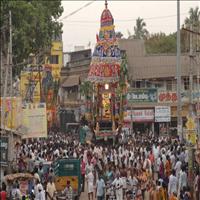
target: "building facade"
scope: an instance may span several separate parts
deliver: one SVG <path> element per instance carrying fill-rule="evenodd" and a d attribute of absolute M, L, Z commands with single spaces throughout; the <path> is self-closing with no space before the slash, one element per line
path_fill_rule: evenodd
<path fill-rule="evenodd" d="M 81 112 L 82 113 L 84 113 L 84 100 L 80 93 L 80 86 L 81 84 L 87 77 L 88 72 L 91 59 L 91 50 L 89 49 L 85 49 L 87 50 L 82 50 L 68 53 L 64 53 L 64 61 L 65 59 L 64 65 L 61 71 L 61 77 L 60 92 L 59 97 L 60 105 L 62 112 L 66 112 L 69 111 L 74 113 L 75 115 L 75 120 L 77 123 L 80 119 Z M 69 122 L 66 118 L 64 123 L 65 123 Z"/>
<path fill-rule="evenodd" d="M 171 132 L 176 132 L 177 122 L 177 97 L 176 90 L 177 86 L 176 81 L 176 54 L 162 54 L 150 55 L 146 54 L 145 49 L 144 41 L 140 40 L 124 39 L 119 39 L 119 46 L 121 50 L 126 52 L 128 63 L 128 70 L 130 86 L 128 90 L 125 117 L 125 126 L 130 129 L 133 128 L 134 131 L 144 132 L 147 130 L 151 130 L 158 133 Z M 84 50 L 70 53 L 71 60 L 62 68 L 61 75 L 61 84 L 63 91 L 62 101 L 64 107 L 73 107 L 76 103 L 76 107 L 81 111 L 80 106 L 84 104 L 79 92 L 79 88 L 81 83 L 87 76 L 91 59 L 91 50 Z M 182 112 L 183 126 L 185 127 L 189 110 L 190 96 L 192 96 L 193 109 L 195 116 L 199 113 L 200 92 L 199 87 L 200 83 L 199 82 L 198 74 L 200 70 L 199 59 L 200 56 L 197 55 L 192 62 L 188 54 L 181 54 L 181 74 L 182 80 L 181 79 Z M 192 95 L 190 95 L 190 82 L 192 79 Z M 90 56 L 85 53 L 89 52 Z"/>

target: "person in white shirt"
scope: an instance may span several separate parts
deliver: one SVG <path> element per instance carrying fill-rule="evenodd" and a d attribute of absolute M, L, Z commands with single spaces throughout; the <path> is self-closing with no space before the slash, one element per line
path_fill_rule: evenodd
<path fill-rule="evenodd" d="M 178 192 L 179 196 L 180 194 L 183 189 L 183 188 L 187 186 L 187 175 L 185 171 L 185 167 L 182 166 L 181 168 L 179 180 L 178 188 Z"/>
<path fill-rule="evenodd" d="M 171 153 L 170 159 L 172 167 L 172 169 L 174 169 L 176 162 L 175 161 L 176 159 L 174 153 Z"/>
<path fill-rule="evenodd" d="M 168 195 L 171 196 L 173 193 L 177 193 L 178 185 L 178 180 L 176 176 L 174 175 L 176 174 L 175 170 L 172 170 L 172 173 L 169 177 L 168 191 Z"/>
<path fill-rule="evenodd" d="M 86 174 L 86 178 L 88 185 L 88 199 L 91 200 L 89 199 L 93 200 L 94 185 L 94 176 L 92 171 L 91 169 L 87 175 Z"/>
<path fill-rule="evenodd" d="M 46 200 L 45 196 L 45 192 L 41 184 L 39 184 L 38 187 L 38 193 L 36 197 L 36 200 Z"/>
<path fill-rule="evenodd" d="M 42 185 L 37 179 L 36 182 L 34 189 L 35 200 L 45 200 L 45 193 Z"/>
<path fill-rule="evenodd" d="M 113 182 L 112 185 L 114 185 L 116 190 L 116 200 L 123 200 L 123 188 L 122 190 L 123 186 L 123 182 L 121 178 L 120 179 L 120 175 L 118 172 L 117 176 Z"/>
<path fill-rule="evenodd" d="M 181 166 L 182 164 L 180 160 L 179 159 L 178 157 L 177 160 L 175 167 L 174 166 L 174 170 L 176 171 L 176 176 L 179 180 L 180 170 L 181 172 Z"/>
<path fill-rule="evenodd" d="M 158 146 L 157 145 L 156 143 L 154 146 L 153 144 L 153 152 L 155 160 L 159 157 L 159 151 L 160 151 Z"/>

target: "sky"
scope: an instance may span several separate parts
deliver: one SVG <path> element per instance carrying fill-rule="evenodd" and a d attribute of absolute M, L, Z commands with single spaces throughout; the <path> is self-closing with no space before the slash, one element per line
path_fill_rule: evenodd
<path fill-rule="evenodd" d="M 125 38 L 128 36 L 128 30 L 132 33 L 134 33 L 134 28 L 137 17 L 143 18 L 146 23 L 146 28 L 150 33 L 163 32 L 167 34 L 172 33 L 176 31 L 177 24 L 176 20 L 177 4 L 176 0 L 166 1 L 162 0 L 158 1 L 114 1 L 108 0 L 108 8 L 111 12 L 114 18 L 115 22 L 115 31 L 119 31 L 122 32 Z M 85 48 L 93 48 L 95 44 L 96 40 L 96 35 L 99 31 L 100 25 L 100 17 L 103 10 L 105 8 L 104 1 L 98 1 L 96 0 L 88 6 L 82 9 L 76 13 L 64 19 L 63 18 L 67 16 L 74 11 L 82 7 L 92 1 L 62 1 L 64 11 L 60 19 L 63 24 L 63 48 L 64 52 L 74 51 L 74 46 L 85 46 Z M 186 1 L 180 0 L 180 14 L 181 24 L 183 24 L 185 19 L 188 15 L 188 10 L 192 7 L 200 6 L 200 1 L 189 1 L 191 0 Z M 89 43 L 91 44 L 89 47 Z"/>

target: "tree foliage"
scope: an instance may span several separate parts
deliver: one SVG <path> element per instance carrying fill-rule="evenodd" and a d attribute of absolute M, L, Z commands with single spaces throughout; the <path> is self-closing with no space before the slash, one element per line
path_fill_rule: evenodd
<path fill-rule="evenodd" d="M 129 39 L 143 39 L 147 38 L 147 37 L 149 33 L 147 29 L 146 28 L 146 24 L 142 18 L 138 17 L 136 20 L 136 25 L 134 27 L 134 35 L 130 35 L 132 34 L 128 31 Z"/>
<path fill-rule="evenodd" d="M 24 1 L 12 1 L 2 0 L 1 3 L 1 18 L 0 22 L 1 30 L 4 30 L 4 37 L 2 41 L 1 41 L 1 45 L 6 45 L 8 42 L 8 20 L 4 19 L 9 17 L 8 16 L 9 11 L 11 11 L 12 17 L 12 28 L 13 50 L 13 60 L 14 64 L 16 63 L 20 63 L 27 59 L 30 53 L 36 54 L 44 50 L 45 48 L 50 47 L 53 36 L 61 34 L 62 27 L 61 23 L 57 21 L 63 12 L 63 8 L 61 4 L 61 0 L 47 1 L 28 0 Z"/>
<path fill-rule="evenodd" d="M 175 32 L 174 34 L 165 35 L 167 34 L 160 32 L 162 33 L 159 33 L 151 34 L 147 40 L 145 41 L 145 45 L 147 53 L 157 54 L 158 53 L 175 53 L 176 51 L 176 36 Z"/>
<path fill-rule="evenodd" d="M 92 83 L 88 81 L 85 81 L 81 83 L 80 87 L 80 91 L 81 95 L 85 96 L 87 100 L 88 99 L 91 98 L 93 90 L 93 88 Z"/>
<path fill-rule="evenodd" d="M 176 53 L 176 32 L 171 34 L 167 35 L 166 34 L 161 32 L 162 33 L 159 33 L 151 34 L 145 41 L 146 52 L 149 53 L 153 54 L 164 53 Z M 198 28 L 200 25 L 200 12 L 198 7 L 194 8 L 190 8 L 189 13 L 189 17 L 186 18 L 183 26 L 184 26 L 189 29 L 190 29 L 190 25 L 192 25 L 194 29 L 198 30 Z M 189 33 L 184 30 L 181 30 L 181 52 L 188 52 L 189 50 Z"/>
<path fill-rule="evenodd" d="M 198 6 L 194 8 L 190 8 L 189 13 L 189 18 L 188 16 L 185 20 L 185 26 L 188 28 L 190 28 L 190 25 L 194 25 L 192 26 L 195 27 L 200 26 L 200 10 Z"/>

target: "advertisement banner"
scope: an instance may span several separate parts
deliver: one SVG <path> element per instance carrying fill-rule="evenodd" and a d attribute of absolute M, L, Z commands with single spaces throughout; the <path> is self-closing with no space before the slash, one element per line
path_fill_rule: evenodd
<path fill-rule="evenodd" d="M 177 95 L 176 91 L 168 91 L 170 92 L 164 91 L 158 91 L 158 102 L 161 103 L 173 103 L 177 102 Z M 189 92 L 181 92 L 181 101 L 185 103 L 185 102 L 189 102 Z M 200 98 L 200 92 L 196 91 L 193 91 L 192 98 L 193 102 L 198 102 L 198 101 Z"/>
<path fill-rule="evenodd" d="M 47 120 L 46 107 L 46 103 L 37 103 L 35 104 L 29 103 L 25 104 L 24 104 L 22 108 L 22 117 L 23 135 L 23 139 L 26 138 L 36 138 L 47 137 Z"/>
<path fill-rule="evenodd" d="M 147 109 L 143 110 L 132 110 L 132 113 L 131 110 L 127 110 L 127 111 L 124 117 L 124 121 L 127 122 L 133 121 L 134 122 L 153 122 L 154 120 L 154 110 L 152 109 Z"/>
<path fill-rule="evenodd" d="M 38 69 L 34 69 L 34 71 L 22 71 L 20 77 L 20 94 L 23 100 L 25 100 L 28 96 L 34 102 L 32 103 L 36 103 L 40 102 L 40 86 L 39 81 L 40 81 L 39 77 L 42 81 L 43 72 L 43 68 L 41 71 L 41 77 L 40 78 L 39 73 Z"/>
<path fill-rule="evenodd" d="M 8 159 L 8 141 L 9 143 L 8 137 L 5 137 L 1 136 L 0 139 L 0 149 L 1 153 L 0 162 L 1 166 L 2 164 L 7 165 Z"/>
<path fill-rule="evenodd" d="M 171 120 L 171 107 L 169 106 L 155 106 L 155 122 L 170 122 Z"/>
<path fill-rule="evenodd" d="M 2 128 L 6 130 L 17 130 L 21 127 L 22 123 L 22 99 L 19 97 L 9 97 L 3 98 L 1 97 L 0 101 L 1 119 L 1 128 Z M 2 113 L 4 107 L 4 118 L 3 120 L 3 115 Z"/>
<path fill-rule="evenodd" d="M 128 90 L 127 96 L 127 100 L 130 102 L 157 102 L 157 89 L 134 89 L 129 91 Z"/>

